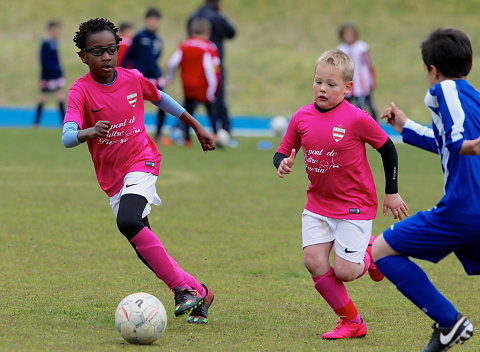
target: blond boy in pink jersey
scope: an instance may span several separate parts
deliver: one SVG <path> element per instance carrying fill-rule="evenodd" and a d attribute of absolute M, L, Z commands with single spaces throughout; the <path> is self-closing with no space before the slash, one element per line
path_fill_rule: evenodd
<path fill-rule="evenodd" d="M 372 222 L 377 212 L 377 197 L 374 182 L 366 154 L 366 144 L 369 144 L 381 154 L 385 172 L 386 182 L 383 210 L 384 216 L 390 208 L 395 218 L 401 219 L 403 215 L 408 216 L 408 208 L 398 193 L 397 177 L 398 161 L 394 144 L 377 123 L 365 112 L 347 102 L 344 97 L 352 90 L 353 64 L 349 56 L 339 50 L 331 50 L 322 54 L 315 64 L 313 87 L 314 103 L 300 108 L 292 117 L 285 135 L 274 157 L 274 162 L 279 178 L 291 173 L 297 151 L 303 147 L 306 169 L 310 184 L 307 191 L 307 203 L 302 215 L 302 237 L 305 266 L 311 274 L 316 289 L 340 318 L 334 330 L 321 335 L 325 339 L 356 338 L 366 336 L 366 325 L 348 295 L 344 283 L 362 277 L 367 270 L 374 281 L 382 280 L 383 276 L 374 265 L 371 256 L 371 245 L 375 238 L 372 234 Z M 335 250 L 333 266 L 328 262 L 331 249 Z"/>
<path fill-rule="evenodd" d="M 158 175 L 161 156 L 156 145 L 146 132 L 144 122 L 144 100 L 150 101 L 160 108 L 181 119 L 193 128 L 204 151 L 215 150 L 214 140 L 198 122 L 176 102 L 147 79 L 138 71 L 116 67 L 118 44 L 121 40 L 113 23 L 105 19 L 97 18 L 81 24 L 74 38 L 82 62 L 88 65 L 90 72 L 76 81 L 70 89 L 68 96 L 68 106 L 64 122 L 62 140 L 65 147 L 74 147 L 86 141 L 92 158 L 99 184 L 109 197 L 111 206 L 116 218 L 118 229 L 127 238 L 139 257 L 174 293 L 175 303 L 175 315 L 179 316 L 190 312 L 189 323 L 208 323 L 208 309 L 213 301 L 213 294 L 206 286 L 199 283 L 193 276 L 181 269 L 174 259 L 169 256 L 158 237 L 152 232 L 147 216 L 151 210 L 150 204 L 161 205 L 155 186 Z"/>

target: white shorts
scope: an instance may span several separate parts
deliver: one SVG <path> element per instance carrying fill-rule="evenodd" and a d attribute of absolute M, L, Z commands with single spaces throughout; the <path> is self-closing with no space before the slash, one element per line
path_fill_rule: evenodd
<path fill-rule="evenodd" d="M 371 236 L 373 220 L 353 220 L 329 218 L 316 214 L 305 209 L 302 215 L 302 236 L 303 248 L 312 245 L 331 242 L 333 241 L 336 254 L 345 260 L 356 263 L 363 263 L 365 254 Z"/>
<path fill-rule="evenodd" d="M 110 198 L 110 205 L 116 217 L 117 217 L 121 196 L 127 194 L 135 194 L 143 196 L 147 199 L 147 204 L 144 210 L 142 217 L 143 218 L 152 212 L 150 204 L 153 204 L 157 206 L 161 205 L 161 200 L 157 194 L 155 184 L 158 177 L 150 173 L 142 172 L 130 172 L 125 176 L 123 188 L 116 194 Z"/>

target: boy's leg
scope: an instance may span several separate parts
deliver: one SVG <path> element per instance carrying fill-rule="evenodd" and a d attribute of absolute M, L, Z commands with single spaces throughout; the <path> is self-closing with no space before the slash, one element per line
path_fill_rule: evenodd
<path fill-rule="evenodd" d="M 186 111 L 192 115 L 194 115 L 194 113 L 196 105 L 194 100 L 190 99 L 185 99 L 184 103 L 184 107 Z M 188 146 L 191 145 L 190 128 L 189 124 L 183 123 L 184 133 L 185 144 Z"/>
<path fill-rule="evenodd" d="M 434 345 L 444 350 L 458 341 L 468 339 L 473 332 L 473 327 L 469 321 L 458 312 L 451 302 L 442 295 L 429 280 L 425 272 L 405 255 L 398 254 L 399 252 L 436 263 L 449 253 L 455 249 L 455 240 L 459 234 L 449 233 L 449 228 L 439 222 L 437 217 L 433 222 L 432 211 L 418 213 L 396 224 L 379 236 L 373 245 L 372 252 L 375 263 L 382 273 L 394 284 L 401 293 L 432 319 L 436 322 L 431 340 L 425 351 L 435 351 Z M 441 331 L 445 332 L 443 342 L 440 333 Z"/>
<path fill-rule="evenodd" d="M 47 93 L 43 91 L 40 94 L 39 100 L 37 104 L 36 113 L 34 121 L 34 126 L 38 126 L 40 122 L 41 115 L 43 110 L 43 107 L 47 99 Z"/>
<path fill-rule="evenodd" d="M 185 279 L 185 272 L 174 262 L 173 262 L 158 238 L 143 221 L 142 214 L 147 204 L 146 198 L 136 194 L 126 194 L 121 197 L 117 217 L 117 225 L 119 229 L 130 242 L 143 262 L 175 293 L 176 309 L 175 314 L 180 315 L 192 310 L 201 303 L 203 296 L 194 289 L 187 289 L 192 288 Z"/>
<path fill-rule="evenodd" d="M 205 107 L 209 118 L 213 133 L 216 134 L 217 134 L 217 124 L 215 112 L 215 105 L 212 103 L 205 103 Z"/>
<path fill-rule="evenodd" d="M 304 260 L 306 268 L 310 271 L 313 280 L 315 284 L 315 288 L 339 317 L 340 320 L 335 329 L 323 335 L 322 338 L 331 339 L 354 337 L 363 337 L 366 333 L 366 329 L 365 325 L 361 319 L 355 306 L 349 297 L 344 284 L 336 275 L 334 270 L 329 263 L 329 256 L 333 243 L 333 239 L 332 230 L 328 223 L 328 219 L 315 218 L 305 213 L 302 216 L 302 232 L 304 251 Z"/>

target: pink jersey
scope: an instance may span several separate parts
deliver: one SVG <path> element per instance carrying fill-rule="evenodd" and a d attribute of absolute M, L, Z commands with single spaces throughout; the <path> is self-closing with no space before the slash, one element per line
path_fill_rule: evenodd
<path fill-rule="evenodd" d="M 344 100 L 339 106 L 324 113 L 317 110 L 313 104 L 302 107 L 294 114 L 290 122 L 286 133 L 277 151 L 288 156 L 292 149 L 299 150 L 300 146 L 303 148 L 307 175 L 311 183 L 307 191 L 307 203 L 305 208 L 314 213 L 331 218 L 363 220 L 375 218 L 377 209 L 377 199 L 373 177 L 367 160 L 365 142 L 378 150 L 388 139 L 387 135 L 371 116 L 362 110 L 357 108 Z"/>
<path fill-rule="evenodd" d="M 156 87 L 137 70 L 132 70 L 116 67 L 117 77 L 114 83 L 109 86 L 102 85 L 94 81 L 89 73 L 77 80 L 70 89 L 68 95 L 68 106 L 64 122 L 76 122 L 81 129 L 92 127 L 100 120 L 110 121 L 111 127 L 107 137 L 94 139 L 87 141 L 94 165 L 99 184 L 109 197 L 115 195 L 123 186 L 123 179 L 127 173 L 135 171 L 147 172 L 158 175 L 161 156 L 156 145 L 146 133 L 144 122 L 144 105 L 143 100 L 158 101 L 162 98 Z"/>

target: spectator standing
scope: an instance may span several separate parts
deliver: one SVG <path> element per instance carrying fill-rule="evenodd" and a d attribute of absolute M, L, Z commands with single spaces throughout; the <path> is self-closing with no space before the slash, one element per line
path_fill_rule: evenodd
<path fill-rule="evenodd" d="M 132 40 L 134 36 L 134 30 L 132 24 L 124 22 L 119 25 L 119 29 L 120 35 L 121 40 L 119 44 L 119 48 L 117 54 L 118 59 L 117 66 L 120 66 L 132 43 Z M 134 67 L 132 62 L 127 62 L 125 67 L 130 69 Z"/>

